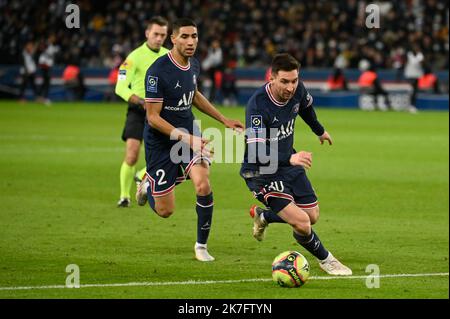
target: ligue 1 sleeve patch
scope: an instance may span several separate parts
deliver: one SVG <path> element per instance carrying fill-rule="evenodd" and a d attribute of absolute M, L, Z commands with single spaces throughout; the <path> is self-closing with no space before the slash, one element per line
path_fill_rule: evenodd
<path fill-rule="evenodd" d="M 147 83 L 147 91 L 151 93 L 157 93 L 157 91 L 158 77 L 152 76 L 148 76 Z"/>
<path fill-rule="evenodd" d="M 258 132 L 262 130 L 262 116 L 260 115 L 252 115 L 251 118 L 251 130 L 254 132 Z"/>
<path fill-rule="evenodd" d="M 118 80 L 126 80 L 126 70 L 119 70 L 118 75 Z"/>

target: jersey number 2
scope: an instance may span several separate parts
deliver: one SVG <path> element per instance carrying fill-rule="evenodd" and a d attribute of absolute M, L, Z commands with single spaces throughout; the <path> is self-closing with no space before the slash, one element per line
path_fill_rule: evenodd
<path fill-rule="evenodd" d="M 164 180 L 165 176 L 165 171 L 162 169 L 160 169 L 156 171 L 156 175 L 159 179 L 158 180 L 158 185 L 163 185 L 167 183 L 167 182 L 168 181 Z"/>

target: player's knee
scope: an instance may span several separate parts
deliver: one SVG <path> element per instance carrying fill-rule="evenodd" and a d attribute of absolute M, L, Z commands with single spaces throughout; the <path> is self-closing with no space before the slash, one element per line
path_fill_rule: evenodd
<path fill-rule="evenodd" d="M 210 185 L 209 180 L 205 179 L 206 180 L 197 181 L 195 184 L 196 195 L 205 196 L 211 193 L 211 189 Z"/>
<path fill-rule="evenodd" d="M 311 210 L 310 215 L 309 213 L 310 221 L 311 225 L 312 225 L 316 224 L 319 219 L 320 212 L 319 210 L 319 206 L 316 207 L 312 209 Z"/>
<path fill-rule="evenodd" d="M 297 233 L 304 234 L 309 234 L 311 230 L 311 224 L 310 220 L 306 214 L 304 215 L 306 216 L 302 216 L 291 222 L 290 224 Z"/>
<path fill-rule="evenodd" d="M 159 216 L 163 218 L 167 218 L 171 216 L 173 213 L 173 209 L 171 209 L 167 207 L 156 207 L 156 212 Z"/>
<path fill-rule="evenodd" d="M 311 232 L 311 223 L 309 222 L 300 222 L 292 225 L 293 229 L 299 233 L 302 234 L 307 234 Z"/>

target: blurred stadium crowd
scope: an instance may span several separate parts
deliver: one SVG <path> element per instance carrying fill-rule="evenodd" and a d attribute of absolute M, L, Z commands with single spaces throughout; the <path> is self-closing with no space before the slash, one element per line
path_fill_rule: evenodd
<path fill-rule="evenodd" d="M 155 15 L 161 15 L 171 20 L 183 16 L 191 17 L 198 23 L 200 40 L 198 54 L 201 59 L 208 55 L 208 47 L 217 39 L 222 50 L 224 64 L 230 63 L 236 66 L 266 66 L 274 53 L 281 51 L 289 52 L 299 59 L 304 67 L 323 67 L 356 68 L 362 59 L 370 60 L 376 68 L 390 68 L 399 69 L 403 67 L 407 51 L 416 43 L 420 46 L 426 61 L 431 61 L 431 66 L 434 70 L 449 69 L 448 13 L 449 5 L 447 0 L 425 0 L 379 1 L 381 12 L 381 29 L 367 29 L 364 24 L 366 18 L 365 7 L 371 2 L 354 0 L 322 1 L 301 1 L 289 0 L 281 1 L 259 0 L 211 1 L 200 0 L 128 1 L 117 0 L 105 1 L 74 1 L 81 9 L 81 29 L 67 29 L 65 25 L 66 6 L 72 2 L 64 0 L 0 0 L 1 23 L 0 42 L 1 64 L 21 64 L 21 54 L 27 41 L 33 41 L 37 49 L 36 54 L 44 50 L 51 35 L 56 37 L 56 43 L 61 49 L 56 56 L 56 64 L 67 64 L 75 62 L 82 66 L 98 66 L 113 67 L 117 63 L 113 54 L 125 55 L 145 40 L 144 31 L 147 19 Z"/>

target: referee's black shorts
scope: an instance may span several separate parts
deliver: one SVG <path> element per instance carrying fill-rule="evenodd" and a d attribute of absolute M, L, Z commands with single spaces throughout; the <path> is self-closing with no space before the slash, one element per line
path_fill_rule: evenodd
<path fill-rule="evenodd" d="M 127 113 L 125 124 L 122 135 L 122 140 L 125 141 L 130 138 L 136 139 L 142 141 L 146 115 L 146 113 L 142 106 L 133 103 L 129 103 Z"/>

